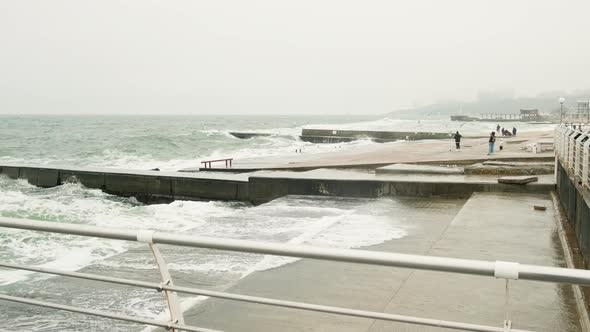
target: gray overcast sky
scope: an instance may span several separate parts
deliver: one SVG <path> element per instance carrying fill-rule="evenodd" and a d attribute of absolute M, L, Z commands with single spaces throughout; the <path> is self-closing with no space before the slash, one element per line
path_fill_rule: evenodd
<path fill-rule="evenodd" d="M 381 113 L 445 99 L 474 99 L 480 90 L 512 90 L 518 96 L 529 96 L 547 90 L 569 90 L 590 88 L 590 1 L 498 0 L 314 1 L 171 1 L 0 0 L 0 114 L 38 113 L 180 113 L 184 114 L 223 113 L 290 113 L 313 114 L 342 113 Z"/>

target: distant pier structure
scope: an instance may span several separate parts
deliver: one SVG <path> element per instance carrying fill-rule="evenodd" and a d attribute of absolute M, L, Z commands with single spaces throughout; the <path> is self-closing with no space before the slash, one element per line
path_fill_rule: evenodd
<path fill-rule="evenodd" d="M 452 121 L 470 121 L 493 122 L 512 122 L 516 121 L 527 122 L 533 122 L 546 121 L 547 119 L 542 115 L 538 109 L 520 109 L 520 113 L 507 113 L 503 114 L 499 113 L 483 113 L 478 116 L 456 115 L 452 115 L 451 118 Z"/>

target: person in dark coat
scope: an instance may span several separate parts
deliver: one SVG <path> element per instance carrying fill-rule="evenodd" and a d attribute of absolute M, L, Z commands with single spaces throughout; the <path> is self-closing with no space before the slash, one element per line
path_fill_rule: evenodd
<path fill-rule="evenodd" d="M 499 123 L 496 128 L 496 132 L 499 132 L 501 127 L 500 127 Z"/>
<path fill-rule="evenodd" d="M 494 150 L 494 146 L 496 139 L 495 133 L 496 135 L 496 133 L 492 131 L 490 136 L 489 139 L 489 151 L 488 155 L 493 154 Z"/>
<path fill-rule="evenodd" d="M 514 126 L 512 130 L 512 135 L 515 136 L 516 136 L 517 130 Z"/>
<path fill-rule="evenodd" d="M 456 147 L 457 152 L 460 148 L 460 143 L 462 136 L 458 131 L 454 134 L 453 138 L 454 136 Z"/>

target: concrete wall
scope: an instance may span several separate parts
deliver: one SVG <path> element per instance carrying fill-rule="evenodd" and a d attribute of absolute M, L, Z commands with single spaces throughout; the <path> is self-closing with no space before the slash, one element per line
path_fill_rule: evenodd
<path fill-rule="evenodd" d="M 312 139 L 313 137 L 330 139 L 328 138 L 337 139 L 368 137 L 382 142 L 389 141 L 393 141 L 403 139 L 415 140 L 430 139 L 440 139 L 451 138 L 450 133 L 422 132 L 405 132 L 383 131 L 370 131 L 348 130 L 316 129 L 302 129 L 301 139 L 305 140 Z"/>
<path fill-rule="evenodd" d="M 568 220 L 574 230 L 576 237 L 586 268 L 590 267 L 590 193 L 588 188 L 584 189 L 577 180 L 569 176 L 568 172 L 562 167 L 561 163 L 558 163 L 557 178 L 557 190 L 560 202 L 565 211 Z"/>
<path fill-rule="evenodd" d="M 368 137 L 386 139 L 404 139 L 408 136 L 416 138 L 451 138 L 450 134 L 446 133 L 424 132 L 405 132 L 383 131 L 373 131 L 351 130 L 316 129 L 302 129 L 302 135 L 307 136 L 331 136 L 354 137 Z"/>
<path fill-rule="evenodd" d="M 176 200 L 228 200 L 249 201 L 255 204 L 261 204 L 288 195 L 309 195 L 366 198 L 374 198 L 384 196 L 414 196 L 423 197 L 457 195 L 466 196 L 476 192 L 548 192 L 554 189 L 555 185 L 549 184 L 535 183 L 524 186 L 518 185 L 501 184 L 490 181 L 484 183 L 466 182 L 449 183 L 430 181 L 403 181 L 368 179 L 315 179 L 295 177 L 252 176 L 247 180 L 236 180 L 231 178 L 208 178 L 190 173 L 180 173 L 149 171 L 125 171 L 105 169 L 63 169 L 20 166 L 0 166 L 0 172 L 14 179 L 27 179 L 31 184 L 43 187 L 52 187 L 68 182 L 77 182 L 89 188 L 99 189 L 111 194 L 127 197 L 135 197 L 140 201 L 146 203 L 164 203 Z"/>
<path fill-rule="evenodd" d="M 250 176 L 249 181 L 249 199 L 254 204 L 262 204 L 286 195 L 310 195 L 343 197 L 374 198 L 384 196 L 409 196 L 420 197 L 443 196 L 467 196 L 475 192 L 513 192 L 546 193 L 555 189 L 554 184 L 546 184 L 536 183 L 525 185 L 517 185 L 494 183 L 490 182 L 486 183 L 443 183 L 439 182 L 360 180 L 351 180 L 341 179 L 335 180 L 325 179 L 283 178 Z"/>
<path fill-rule="evenodd" d="M 193 174 L 179 175 L 169 175 L 158 172 L 131 171 L 127 172 L 103 170 L 91 170 L 44 168 L 21 166 L 0 166 L 0 173 L 4 174 L 13 179 L 26 179 L 30 184 L 42 187 L 53 187 L 68 182 L 77 182 L 89 188 L 102 190 L 111 194 L 128 197 L 135 197 L 140 201 L 146 203 L 164 203 L 179 199 L 186 200 L 231 200 L 248 201 L 248 182 L 223 179 L 199 178 Z"/>

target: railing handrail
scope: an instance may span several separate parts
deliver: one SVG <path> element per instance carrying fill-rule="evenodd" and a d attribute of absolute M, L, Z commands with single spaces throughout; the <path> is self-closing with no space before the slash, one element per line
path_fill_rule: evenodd
<path fill-rule="evenodd" d="M 590 285 L 590 270 L 585 270 L 523 264 L 513 262 L 489 261 L 432 256 L 348 249 L 327 248 L 302 245 L 297 245 L 234 239 L 225 239 L 146 230 L 116 229 L 87 225 L 70 224 L 1 217 L 0 222 L 1 227 L 93 237 L 140 242 L 172 245 L 270 255 L 317 259 L 324 260 L 426 270 L 501 278 L 504 273 L 513 273 L 515 279 Z"/>
<path fill-rule="evenodd" d="M 83 314 L 131 322 L 148 325 L 156 326 L 168 329 L 172 329 L 195 332 L 221 332 L 221 331 L 212 329 L 204 328 L 181 324 L 173 323 L 138 317 L 101 311 L 97 310 L 82 308 L 36 300 L 31 299 L 0 294 L 0 300 L 3 300 L 27 304 L 44 307 Z"/>
<path fill-rule="evenodd" d="M 172 291 L 182 293 L 253 303 L 303 310 L 374 319 L 389 321 L 447 328 L 461 329 L 471 331 L 505 332 L 503 328 L 490 327 L 482 325 L 450 321 L 384 313 L 355 309 L 343 308 L 332 306 L 313 304 L 302 302 L 290 301 L 261 297 L 217 291 L 177 286 L 170 286 L 156 283 L 82 273 L 78 272 L 72 272 L 48 268 L 29 266 L 16 264 L 0 263 L 0 267 L 24 270 L 43 273 L 117 284 L 138 287 L 160 291 Z M 524 330 L 512 329 L 511 332 L 529 332 Z"/>
<path fill-rule="evenodd" d="M 590 135 L 589 128 L 587 124 L 583 130 L 580 125 L 575 129 L 567 125 L 561 125 L 556 127 L 554 140 L 555 142 L 556 157 L 562 165 L 567 173 L 571 177 L 579 177 L 584 188 L 590 188 L 590 140 L 586 140 L 586 142 L 582 142 L 583 139 Z"/>
<path fill-rule="evenodd" d="M 158 244 L 173 245 L 260 254 L 274 255 L 396 267 L 476 275 L 506 279 L 506 301 L 508 301 L 508 281 L 517 279 L 590 285 L 590 271 L 564 268 L 522 264 L 510 262 L 474 260 L 349 249 L 322 248 L 303 245 L 294 245 L 245 240 L 212 238 L 146 230 L 114 229 L 95 226 L 71 224 L 0 217 L 0 227 L 120 240 L 141 242 L 154 246 Z M 436 326 L 471 331 L 493 332 L 512 331 L 526 331 L 512 329 L 507 310 L 504 327 L 497 327 L 368 311 L 289 301 L 176 286 L 163 283 L 157 284 L 146 282 L 38 267 L 0 262 L 0 267 L 11 268 L 127 285 L 155 289 L 159 291 L 186 293 L 268 305 L 359 317 L 431 326 Z M 89 309 L 83 309 L 0 294 L 0 300 L 5 300 L 41 306 L 157 326 L 166 326 L 175 330 L 212 331 L 207 329 L 180 324 L 172 318 L 168 323 L 130 316 L 126 316 Z"/>
<path fill-rule="evenodd" d="M 201 163 L 205 163 L 218 162 L 224 161 L 233 160 L 233 158 L 222 158 L 224 159 L 209 160 L 201 161 Z"/>

